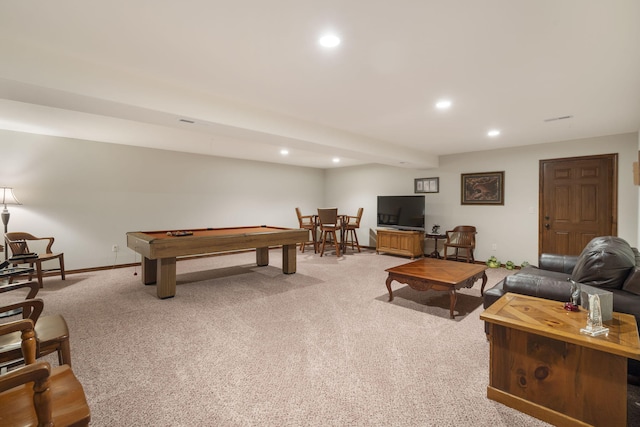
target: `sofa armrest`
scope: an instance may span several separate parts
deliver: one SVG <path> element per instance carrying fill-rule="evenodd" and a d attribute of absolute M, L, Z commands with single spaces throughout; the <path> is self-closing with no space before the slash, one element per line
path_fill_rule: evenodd
<path fill-rule="evenodd" d="M 571 274 L 576 264 L 577 264 L 578 256 L 561 255 L 553 254 L 547 254 L 543 253 L 540 257 L 539 262 L 539 268 L 541 269 Z"/>
<path fill-rule="evenodd" d="M 489 307 L 494 303 L 501 297 L 506 293 L 503 288 L 504 280 L 493 287 L 485 291 L 483 295 L 483 306 L 485 309 Z"/>
<path fill-rule="evenodd" d="M 567 281 L 563 281 L 548 277 L 523 274 L 516 274 L 505 278 L 503 288 L 504 292 L 510 292 L 558 301 L 570 302 L 571 294 L 571 283 Z"/>

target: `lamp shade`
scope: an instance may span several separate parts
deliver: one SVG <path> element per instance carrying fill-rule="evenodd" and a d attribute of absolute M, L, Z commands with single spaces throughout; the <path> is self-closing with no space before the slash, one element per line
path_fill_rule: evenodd
<path fill-rule="evenodd" d="M 7 187 L 0 187 L 0 204 L 5 206 L 6 209 L 6 205 L 21 205 L 21 204 L 15 196 L 13 192 L 13 188 Z"/>

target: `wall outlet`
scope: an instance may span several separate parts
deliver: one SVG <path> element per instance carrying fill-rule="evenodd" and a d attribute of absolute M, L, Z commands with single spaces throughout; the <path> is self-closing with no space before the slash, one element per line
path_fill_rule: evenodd
<path fill-rule="evenodd" d="M 497 250 L 497 245 L 498 244 L 494 243 L 492 245 L 492 250 L 495 251 Z"/>
<path fill-rule="evenodd" d="M 112 247 L 112 252 L 118 252 L 119 250 L 119 249 L 118 245 L 115 245 L 115 243 Z"/>

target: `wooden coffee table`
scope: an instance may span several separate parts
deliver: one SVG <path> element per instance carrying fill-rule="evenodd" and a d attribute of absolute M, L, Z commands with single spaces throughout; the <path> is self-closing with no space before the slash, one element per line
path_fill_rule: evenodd
<path fill-rule="evenodd" d="M 487 281 L 486 270 L 487 266 L 482 264 L 473 264 L 427 258 L 384 270 L 389 273 L 386 283 L 389 294 L 389 301 L 393 300 L 391 285 L 392 280 L 405 284 L 418 291 L 425 291 L 430 289 L 450 292 L 450 319 L 455 318 L 454 311 L 457 299 L 456 289 L 472 287 L 476 281 L 482 278 L 482 294 Z"/>
<path fill-rule="evenodd" d="M 610 329 L 608 335 L 593 337 L 578 332 L 586 325 L 587 311 L 572 312 L 564 310 L 562 302 L 515 294 L 507 293 L 481 314 L 480 318 L 490 324 L 490 377 L 486 397 L 555 425 L 572 426 L 627 426 L 627 358 L 640 359 L 640 343 L 636 321 L 633 315 L 614 312 L 612 320 L 603 323 Z"/>

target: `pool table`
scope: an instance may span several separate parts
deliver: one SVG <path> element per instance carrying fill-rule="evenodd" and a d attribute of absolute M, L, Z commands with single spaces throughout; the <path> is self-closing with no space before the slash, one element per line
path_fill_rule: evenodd
<path fill-rule="evenodd" d="M 167 231 L 127 232 L 127 246 L 134 251 L 142 255 L 142 275 L 141 279 L 144 284 L 157 284 L 157 296 L 161 299 L 174 297 L 176 292 L 176 257 L 205 254 L 250 249 L 256 248 L 256 261 L 258 266 L 265 266 L 269 264 L 269 247 L 282 245 L 282 268 L 284 274 L 292 274 L 296 272 L 296 250 L 297 244 L 309 240 L 308 230 L 276 227 L 263 225 L 257 226 L 221 228 L 194 229 L 186 231 Z"/>

